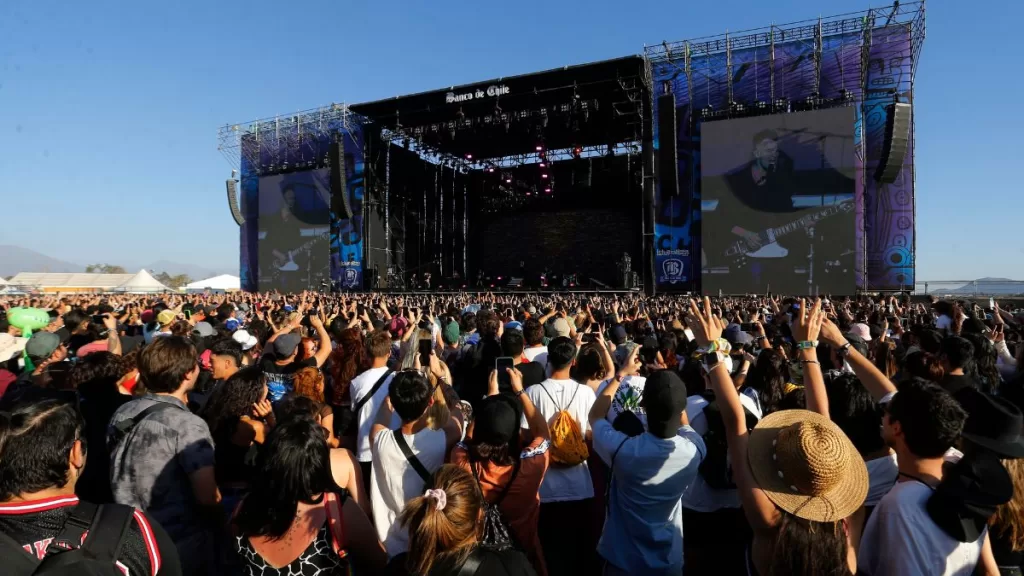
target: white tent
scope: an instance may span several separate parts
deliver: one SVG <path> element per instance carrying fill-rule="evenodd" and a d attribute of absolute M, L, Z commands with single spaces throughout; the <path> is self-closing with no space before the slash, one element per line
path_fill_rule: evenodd
<path fill-rule="evenodd" d="M 240 290 L 240 277 L 228 274 L 224 274 L 218 276 L 190 283 L 185 287 L 188 292 L 206 292 L 204 291 L 219 292 L 236 291 Z"/>
<path fill-rule="evenodd" d="M 140 293 L 166 292 L 172 290 L 153 277 L 148 271 L 142 269 L 132 277 L 118 286 L 115 291 L 119 292 Z"/>

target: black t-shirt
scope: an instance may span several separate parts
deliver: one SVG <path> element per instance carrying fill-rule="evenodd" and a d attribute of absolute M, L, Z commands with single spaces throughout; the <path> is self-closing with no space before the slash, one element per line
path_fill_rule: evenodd
<path fill-rule="evenodd" d="M 478 570 L 472 572 L 472 576 L 536 576 L 537 573 L 524 554 L 515 550 L 498 551 L 479 547 L 471 554 L 481 560 Z M 416 576 L 405 567 L 407 553 L 402 553 L 391 559 L 385 572 L 389 576 Z M 462 566 L 435 565 L 427 576 L 459 576 Z"/>
<path fill-rule="evenodd" d="M 306 367 L 317 367 L 316 357 L 308 358 L 301 361 L 294 361 L 283 366 L 276 363 L 272 355 L 268 354 L 262 357 L 260 361 L 260 368 L 267 377 L 268 393 L 268 400 L 275 404 L 285 395 L 293 390 L 294 373 Z"/>
<path fill-rule="evenodd" d="M 64 523 L 78 504 L 79 500 L 75 495 L 34 501 L 0 503 L 0 531 L 22 545 L 25 550 L 39 559 L 43 558 L 50 543 L 60 532 Z M 119 567 L 126 575 L 181 576 L 182 572 L 176 546 L 159 524 L 137 509 L 130 525 L 118 558 Z"/>
<path fill-rule="evenodd" d="M 80 408 L 85 424 L 86 445 L 89 449 L 85 467 L 75 487 L 76 495 L 87 501 L 97 503 L 114 502 L 110 484 L 110 454 L 106 445 L 107 428 L 114 412 L 124 404 L 131 401 L 133 397 L 119 393 L 112 382 L 96 384 L 105 384 L 109 389 L 91 390 L 87 387 L 79 389 Z"/>
<path fill-rule="evenodd" d="M 542 383 L 546 378 L 545 367 L 536 361 L 522 363 L 514 366 L 522 375 L 524 389 L 528 388 L 532 385 Z"/>
<path fill-rule="evenodd" d="M 964 375 L 947 375 L 940 383 L 941 387 L 951 394 L 959 402 L 963 404 L 968 396 L 979 389 L 977 384 L 970 376 Z"/>

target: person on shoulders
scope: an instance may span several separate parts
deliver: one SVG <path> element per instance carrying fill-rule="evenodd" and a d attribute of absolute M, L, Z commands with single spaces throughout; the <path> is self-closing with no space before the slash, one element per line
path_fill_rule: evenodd
<path fill-rule="evenodd" d="M 316 315 L 309 315 L 309 323 L 316 331 L 319 338 L 318 348 L 314 356 L 302 360 L 298 360 L 300 346 L 302 339 L 301 335 L 295 332 L 302 320 L 302 314 L 296 314 L 292 322 L 276 332 L 268 340 L 265 348 L 269 351 L 260 361 L 260 366 L 268 378 L 269 398 L 272 404 L 277 402 L 293 389 L 294 374 L 305 367 L 321 368 L 328 359 L 332 350 L 329 334 L 325 328 L 322 320 Z"/>
<path fill-rule="evenodd" d="M 0 555 L 3 559 L 3 573 L 15 576 L 28 576 L 32 571 L 18 568 L 42 561 L 50 551 L 59 555 L 61 548 L 77 548 L 82 545 L 84 533 L 96 520 L 96 504 L 75 497 L 75 488 L 87 461 L 87 448 L 84 439 L 84 421 L 73 404 L 49 399 L 20 404 L 0 414 L 0 532 L 22 548 L 9 550 L 6 539 L 0 539 Z M 116 568 L 128 575 L 179 576 L 183 574 L 175 544 L 157 521 L 137 508 L 132 508 L 122 545 L 116 550 Z"/>

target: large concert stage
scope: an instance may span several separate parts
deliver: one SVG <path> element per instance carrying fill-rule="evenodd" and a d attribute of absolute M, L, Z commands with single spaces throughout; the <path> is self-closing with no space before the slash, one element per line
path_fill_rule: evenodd
<path fill-rule="evenodd" d="M 642 55 L 488 81 L 355 105 L 334 104 L 302 113 L 225 126 L 220 131 L 220 148 L 242 173 L 228 184 L 232 209 L 241 228 L 241 278 L 246 290 L 361 289 L 489 289 L 628 290 L 722 293 L 766 292 L 851 294 L 863 290 L 904 290 L 914 284 L 913 76 L 924 35 L 923 1 L 836 17 L 648 47 Z M 241 188 L 240 209 L 232 203 L 236 182 Z"/>

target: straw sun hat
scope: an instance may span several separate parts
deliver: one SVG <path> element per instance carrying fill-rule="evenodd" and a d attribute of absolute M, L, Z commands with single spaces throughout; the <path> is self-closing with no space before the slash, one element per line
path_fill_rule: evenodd
<path fill-rule="evenodd" d="M 781 509 L 803 519 L 821 522 L 835 522 L 848 517 L 862 505 L 868 492 L 869 478 L 864 461 L 846 435 L 830 420 L 816 413 L 804 410 L 787 410 L 774 413 L 762 419 L 750 433 L 748 448 L 748 460 L 755 481 L 773 503 Z"/>

